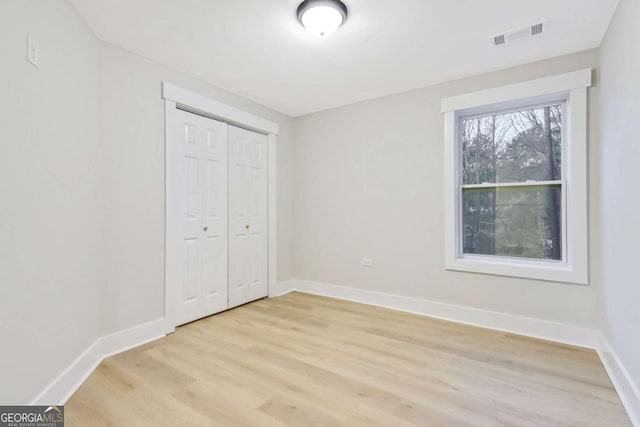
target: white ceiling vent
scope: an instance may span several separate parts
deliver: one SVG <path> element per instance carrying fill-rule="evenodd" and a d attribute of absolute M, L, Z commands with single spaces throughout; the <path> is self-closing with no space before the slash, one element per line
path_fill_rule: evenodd
<path fill-rule="evenodd" d="M 497 34 L 491 37 L 491 41 L 492 45 L 497 46 L 504 45 L 513 41 L 524 38 L 531 37 L 543 34 L 546 29 L 547 24 L 544 21 L 533 24 L 529 26 L 520 27 L 500 34 Z"/>

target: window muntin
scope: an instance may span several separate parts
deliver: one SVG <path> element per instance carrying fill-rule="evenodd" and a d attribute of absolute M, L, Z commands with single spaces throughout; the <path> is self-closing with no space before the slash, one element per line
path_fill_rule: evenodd
<path fill-rule="evenodd" d="M 562 179 L 564 101 L 549 104 L 525 107 L 508 111 L 499 111 L 459 118 L 459 147 L 460 157 L 459 195 L 460 199 L 459 226 L 460 251 L 462 255 L 482 255 L 560 261 L 565 259 L 565 240 L 563 233 L 566 217 L 563 211 L 564 186 Z"/>

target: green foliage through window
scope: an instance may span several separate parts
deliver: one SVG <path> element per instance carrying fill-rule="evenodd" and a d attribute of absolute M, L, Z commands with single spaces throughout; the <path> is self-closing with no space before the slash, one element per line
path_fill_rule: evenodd
<path fill-rule="evenodd" d="M 462 239 L 463 253 L 556 260 L 562 260 L 562 183 L 562 126 L 563 104 L 558 104 L 502 113 L 460 119 L 460 142 L 462 146 Z M 539 184 L 544 181 L 552 183 Z"/>

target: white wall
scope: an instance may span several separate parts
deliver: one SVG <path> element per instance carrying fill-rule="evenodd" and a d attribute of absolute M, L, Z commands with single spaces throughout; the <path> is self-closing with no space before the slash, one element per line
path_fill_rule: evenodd
<path fill-rule="evenodd" d="M 97 40 L 66 0 L 29 1 L 4 0 L 0 1 L 0 93 L 3 97 L 0 113 L 0 404 L 27 404 L 79 356 L 96 339 L 164 316 L 164 106 L 161 96 L 161 82 L 165 80 L 279 123 L 281 131 L 278 141 L 278 279 L 290 279 L 292 272 L 292 150 L 291 118 Z M 26 39 L 28 32 L 41 44 L 41 66 L 38 70 L 26 62 Z"/>
<path fill-rule="evenodd" d="M 162 317 L 164 312 L 164 102 L 161 98 L 161 82 L 166 81 L 279 123 L 281 132 L 278 138 L 278 277 L 280 281 L 290 278 L 292 269 L 291 245 L 293 208 L 291 197 L 292 142 L 291 137 L 291 121 L 289 117 L 108 44 L 102 44 L 100 77 L 102 156 L 102 189 L 106 200 L 103 259 L 105 285 L 101 293 L 101 312 L 100 335 L 107 334 Z"/>
<path fill-rule="evenodd" d="M 640 234 L 640 201 L 638 187 L 638 166 L 640 162 L 640 133 L 636 127 L 640 116 L 640 33 L 637 26 L 640 21 L 640 2 L 636 0 L 621 0 L 600 51 L 602 68 L 601 90 L 602 94 L 601 105 L 602 117 L 601 128 L 602 142 L 601 149 L 597 154 L 602 160 L 602 202 L 603 286 L 602 292 L 604 317 L 602 328 L 613 349 L 635 383 L 640 388 L 640 285 L 638 265 Z"/>
<path fill-rule="evenodd" d="M 295 235 L 294 262 L 296 278 L 329 283 L 449 303 L 586 327 L 596 327 L 596 304 L 600 275 L 597 257 L 599 218 L 598 212 L 599 188 L 597 182 L 590 188 L 591 254 L 591 285 L 585 286 L 445 271 L 443 256 L 443 124 L 440 106 L 441 98 L 468 92 L 589 67 L 597 68 L 597 50 L 593 50 L 422 89 L 296 118 L 294 130 L 295 150 Z M 589 149 L 592 159 L 591 172 L 597 172 L 598 134 L 597 85 L 589 91 L 591 109 Z M 361 267 L 362 257 L 373 258 L 374 268 Z"/>
<path fill-rule="evenodd" d="M 0 2 L 0 92 L 6 101 L 0 104 L 0 259 L 0 404 L 27 403 L 98 337 L 163 316 L 164 163 L 163 108 L 159 83 L 165 80 L 280 123 L 278 157 L 278 231 L 279 281 L 295 277 L 445 302 L 588 327 L 596 327 L 600 296 L 604 314 L 601 326 L 633 378 L 640 384 L 640 340 L 629 338 L 629 330 L 640 323 L 640 292 L 633 267 L 640 227 L 636 222 L 635 170 L 640 158 L 640 141 L 631 126 L 640 114 L 639 62 L 640 37 L 634 25 L 640 21 L 640 6 L 636 0 L 622 0 L 602 49 L 602 126 L 600 130 L 599 73 L 590 94 L 590 197 L 591 283 L 588 287 L 443 271 L 442 119 L 439 110 L 442 97 L 598 65 L 598 51 L 589 51 L 292 119 L 247 100 L 97 40 L 66 0 L 31 1 L 7 0 Z M 40 69 L 25 62 L 27 32 L 37 39 L 42 48 Z M 373 258 L 374 269 L 360 267 L 361 257 Z"/>
<path fill-rule="evenodd" d="M 99 43 L 66 0 L 29 1 L 2 0 L 0 7 L 0 170 L 0 404 L 28 403 L 39 392 L 96 338 L 98 294 L 102 282 L 99 274 L 102 227 L 101 197 L 99 193 L 99 170 L 100 154 L 97 114 L 98 104 L 97 87 Z M 28 32 L 41 44 L 41 64 L 38 70 L 26 61 L 26 42 Z"/>

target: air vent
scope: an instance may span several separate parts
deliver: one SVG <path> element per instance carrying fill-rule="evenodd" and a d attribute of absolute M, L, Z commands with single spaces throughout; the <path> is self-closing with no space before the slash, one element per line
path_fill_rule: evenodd
<path fill-rule="evenodd" d="M 493 39 L 494 45 L 498 46 L 499 45 L 505 44 L 505 35 L 503 34 L 499 34 L 501 35 L 494 36 Z"/>
<path fill-rule="evenodd" d="M 542 23 L 535 24 L 530 27 L 532 37 L 533 36 L 541 34 L 542 34 L 544 26 L 544 23 L 540 22 Z"/>
<path fill-rule="evenodd" d="M 499 34 L 492 36 L 491 41 L 492 45 L 497 46 L 504 45 L 519 39 L 531 37 L 536 36 L 542 34 L 545 30 L 546 26 L 546 22 L 541 22 L 528 26 L 526 26 L 515 29 Z"/>

